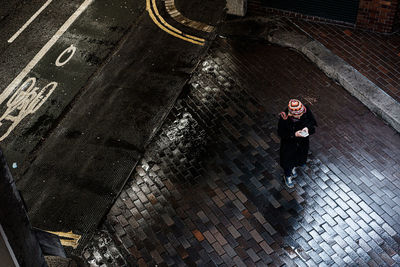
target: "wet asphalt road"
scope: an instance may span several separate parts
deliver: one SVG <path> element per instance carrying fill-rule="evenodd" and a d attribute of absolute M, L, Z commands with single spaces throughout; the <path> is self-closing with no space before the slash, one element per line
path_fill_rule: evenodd
<path fill-rule="evenodd" d="M 145 146 L 157 130 L 207 47 L 207 45 L 197 45 L 168 34 L 158 26 L 146 11 L 146 0 L 122 1 L 89 0 L 55 1 L 48 0 L 17 3 L 0 19 L 0 112 L 0 143 L 15 179 L 26 203 L 33 226 L 46 230 L 66 232 L 72 231 L 83 236 L 95 228 L 115 199 L 144 150 Z M 209 12 L 207 22 L 215 23 L 224 14 L 222 1 Z M 43 10 L 21 34 L 10 43 L 11 38 L 43 5 L 47 5 Z M 156 2 L 161 16 L 174 27 L 180 26 L 169 17 L 162 1 Z M 182 27 L 182 31 L 204 38 L 211 38 L 213 35 Z"/>
<path fill-rule="evenodd" d="M 26 76 L 20 79 L 20 84 L 30 78 L 36 78 L 35 86 L 42 88 L 55 81 L 58 85 L 50 96 L 34 114 L 28 114 L 1 143 L 10 165 L 15 164 L 19 167 L 13 170 L 14 177 L 18 180 L 21 173 L 30 165 L 25 163 L 29 156 L 57 122 L 65 110 L 83 89 L 90 78 L 99 68 L 110 53 L 115 50 L 118 43 L 144 9 L 144 4 L 140 5 L 134 2 L 126 3 L 122 2 L 107 3 L 107 1 L 96 1 L 90 5 L 82 16 L 78 17 L 76 22 L 70 26 L 52 47 L 44 50 L 44 55 Z M 21 6 L 18 13 L 14 13 L 2 21 L 0 25 L 2 41 L 0 49 L 0 84 L 2 92 L 1 114 L 4 114 L 7 108 L 6 101 L 11 94 L 5 94 L 4 90 L 41 51 L 49 41 L 76 11 L 83 1 L 52 1 L 35 20 L 20 35 L 13 43 L 6 42 L 46 1 L 35 1 L 25 6 Z M 65 65 L 57 67 L 55 63 L 60 54 L 72 44 L 77 50 Z M 0 133 L 3 138 L 9 128 L 10 121 L 4 120 L 0 128 Z M 71 53 L 65 53 L 64 59 L 68 58 Z M 44 96 L 48 95 L 47 89 Z"/>
<path fill-rule="evenodd" d="M 96 201 L 94 195 L 98 195 L 100 199 L 104 196 L 109 202 L 119 192 L 116 188 L 112 194 L 102 189 L 101 181 L 99 185 L 91 185 L 93 193 L 83 193 L 82 184 L 92 183 L 84 170 L 89 167 L 85 160 L 78 160 L 73 152 L 77 149 L 73 143 L 61 150 L 56 146 L 50 151 L 42 152 L 41 146 L 47 145 L 48 138 L 74 106 L 74 102 L 78 100 L 90 81 L 95 79 L 96 75 L 113 52 L 117 50 L 125 35 L 144 12 L 144 1 L 136 1 L 87 1 L 77 0 L 75 1 L 35 1 L 18 5 L 17 9 L 0 21 L 0 34 L 2 41 L 0 47 L 0 73 L 1 103 L 0 110 L 2 118 L 0 127 L 1 145 L 19 189 L 26 203 L 33 226 L 46 230 L 66 232 L 70 231 L 82 235 L 90 226 L 95 225 L 107 207 L 106 203 Z M 8 41 L 46 2 L 50 3 L 12 43 Z M 102 180 L 102 170 L 109 166 L 100 163 L 101 168 L 91 167 L 100 173 L 95 176 Z M 13 121 L 6 117 L 7 112 L 14 117 L 14 123 L 20 121 L 13 130 L 8 133 Z M 18 85 L 13 87 L 11 92 L 6 91 L 17 77 L 21 77 Z M 91 213 L 80 209 L 81 203 L 87 206 L 94 206 Z M 48 158 L 57 160 L 63 166 L 49 165 Z M 40 171 L 32 174 L 29 172 L 33 166 L 40 166 Z M 35 160 L 37 156 L 46 156 L 42 153 L 48 153 L 46 161 Z M 71 160 L 62 159 L 57 153 L 72 156 Z M 74 187 L 66 186 L 75 180 Z M 87 198 L 82 202 L 82 195 Z M 57 139 L 54 143 L 61 145 Z M 67 165 L 68 171 L 62 168 Z M 85 154 L 87 159 L 92 156 Z M 60 37 L 52 43 L 55 37 Z M 121 177 L 122 183 L 126 177 Z M 84 222 L 87 217 L 90 222 Z M 37 111 L 30 114 L 32 109 Z"/>

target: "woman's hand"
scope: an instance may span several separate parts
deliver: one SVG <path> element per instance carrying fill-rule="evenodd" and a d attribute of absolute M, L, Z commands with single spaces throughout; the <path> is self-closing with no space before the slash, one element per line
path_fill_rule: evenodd
<path fill-rule="evenodd" d="M 303 130 L 299 130 L 295 132 L 295 136 L 298 137 L 304 137 L 301 135 L 301 131 Z"/>
<path fill-rule="evenodd" d="M 296 132 L 295 131 L 295 136 L 297 137 L 301 137 L 303 138 L 307 136 L 308 136 L 309 132 L 308 128 L 307 127 L 303 128 L 303 129 Z M 304 135 L 304 132 L 308 134 Z"/>

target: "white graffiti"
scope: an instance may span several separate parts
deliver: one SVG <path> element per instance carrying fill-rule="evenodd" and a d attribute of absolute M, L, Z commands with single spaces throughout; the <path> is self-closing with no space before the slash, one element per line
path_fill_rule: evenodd
<path fill-rule="evenodd" d="M 15 92 L 10 98 L 6 104 L 7 108 L 3 115 L 0 118 L 0 127 L 4 124 L 8 125 L 7 131 L 0 137 L 0 141 L 4 140 L 27 115 L 35 113 L 46 101 L 56 88 L 57 84 L 56 82 L 51 82 L 41 89 L 35 86 L 36 84 L 36 78 L 32 77 L 26 80 Z"/>
<path fill-rule="evenodd" d="M 76 50 L 76 47 L 73 45 L 71 45 L 71 46 L 64 50 L 58 57 L 55 63 L 56 66 L 59 67 L 65 65 L 73 56 Z M 61 62 L 61 58 L 67 53 L 71 53 L 70 54 L 66 59 Z"/>

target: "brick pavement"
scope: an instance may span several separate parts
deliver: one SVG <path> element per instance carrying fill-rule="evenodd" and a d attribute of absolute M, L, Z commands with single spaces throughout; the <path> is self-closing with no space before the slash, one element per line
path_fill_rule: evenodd
<path fill-rule="evenodd" d="M 303 30 L 351 65 L 391 96 L 395 99 L 400 102 L 400 32 L 389 34 L 379 34 L 347 27 L 318 23 L 302 20 L 294 20 L 292 21 Z"/>
<path fill-rule="evenodd" d="M 231 41 L 226 39 L 218 39 L 178 100 L 159 133 L 148 147 L 144 157 L 106 218 L 104 225 L 108 230 L 125 261 L 121 266 L 297 266 L 391 266 L 400 265 L 400 139 L 398 134 L 370 112 L 357 100 L 327 77 L 310 62 L 294 51 L 260 42 Z M 277 115 L 284 107 L 290 97 L 298 97 L 311 107 L 319 123 L 316 135 L 311 137 L 311 155 L 307 167 L 301 170 L 294 189 L 288 190 L 284 185 L 278 163 L 279 140 L 276 134 Z M 99 252 L 95 258 L 89 247 L 84 257 L 94 265 L 112 266 Z"/>
<path fill-rule="evenodd" d="M 297 18 L 281 18 L 286 21 L 288 30 L 299 30 L 304 32 L 312 37 L 321 43 L 356 69 L 391 96 L 396 100 L 400 102 L 400 31 L 398 30 L 391 34 L 382 34 L 360 29 L 356 29 L 349 25 L 337 25 Z M 267 9 L 262 6 L 260 0 L 250 0 L 248 14 L 251 16 L 276 16 L 268 13 Z"/>

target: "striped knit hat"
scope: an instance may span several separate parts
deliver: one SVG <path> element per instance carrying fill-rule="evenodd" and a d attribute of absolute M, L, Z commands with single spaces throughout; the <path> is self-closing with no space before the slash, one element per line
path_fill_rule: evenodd
<path fill-rule="evenodd" d="M 289 114 L 296 115 L 301 115 L 306 112 L 306 108 L 305 107 L 299 100 L 295 99 L 291 99 L 289 102 L 288 107 Z"/>

